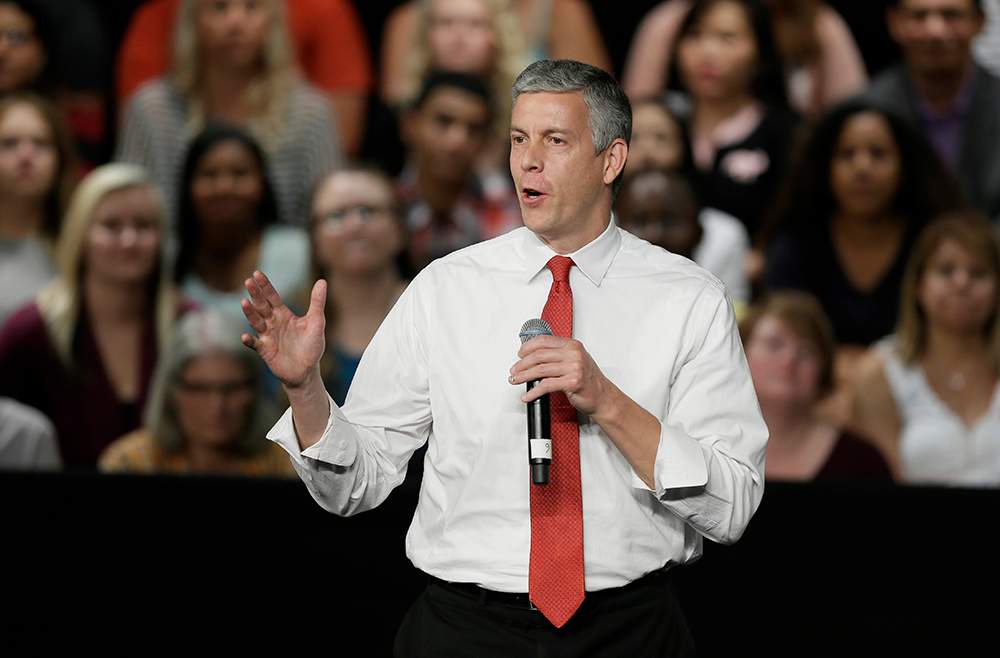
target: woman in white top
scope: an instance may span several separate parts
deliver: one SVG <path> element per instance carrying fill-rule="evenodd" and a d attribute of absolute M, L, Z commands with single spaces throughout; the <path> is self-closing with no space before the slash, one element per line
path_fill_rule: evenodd
<path fill-rule="evenodd" d="M 1000 247 L 988 221 L 970 211 L 949 213 L 927 227 L 917 243 L 905 273 L 897 331 L 874 346 L 861 366 L 854 401 L 854 425 L 880 443 L 885 453 L 891 456 L 898 480 L 915 483 L 953 485 L 1000 485 L 1000 404 L 997 383 L 1000 372 L 1000 323 L 997 312 Z"/>

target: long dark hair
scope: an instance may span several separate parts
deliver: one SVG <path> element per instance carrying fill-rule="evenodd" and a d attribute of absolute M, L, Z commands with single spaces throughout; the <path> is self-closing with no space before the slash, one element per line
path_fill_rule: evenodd
<path fill-rule="evenodd" d="M 790 107 L 788 99 L 782 64 L 776 45 L 772 30 L 771 15 L 765 3 L 758 0 L 695 0 L 681 25 L 673 45 L 670 63 L 669 88 L 679 90 L 684 90 L 679 67 L 679 50 L 681 42 L 692 33 L 707 13 L 717 5 L 723 3 L 732 3 L 742 7 L 755 38 L 757 53 L 756 71 L 751 84 L 751 94 L 758 100 L 769 106 L 775 106 L 786 109 Z"/>
<path fill-rule="evenodd" d="M 179 248 L 174 274 L 174 281 L 180 284 L 193 268 L 201 244 L 201 222 L 195 211 L 191 190 L 195 172 L 201 161 L 210 150 L 221 143 L 236 142 L 250 152 L 261 174 L 262 180 L 262 195 L 254 217 L 254 227 L 258 231 L 275 222 L 278 214 L 274 191 L 268 176 L 266 156 L 257 141 L 247 132 L 239 128 L 225 123 L 211 122 L 193 139 L 186 152 L 178 193 L 180 199 L 179 208 Z"/>
<path fill-rule="evenodd" d="M 899 152 L 901 169 L 899 187 L 891 203 L 891 210 L 905 219 L 910 230 L 917 231 L 933 217 L 942 212 L 963 206 L 962 196 L 957 182 L 924 137 L 898 116 L 865 99 L 852 99 L 833 108 L 822 117 L 798 145 L 790 172 L 778 195 L 773 214 L 767 220 L 761 239 L 765 243 L 778 232 L 788 231 L 803 237 L 824 231 L 837 208 L 830 182 L 831 165 L 836 145 L 847 121 L 858 114 L 872 112 L 884 118 L 888 124 Z"/>

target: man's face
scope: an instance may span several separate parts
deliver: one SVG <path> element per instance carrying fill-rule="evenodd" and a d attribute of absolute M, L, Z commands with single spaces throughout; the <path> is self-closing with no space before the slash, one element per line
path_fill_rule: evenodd
<path fill-rule="evenodd" d="M 489 133 L 490 121 L 489 109 L 485 101 L 472 93 L 453 87 L 439 87 L 428 95 L 421 107 L 408 116 L 404 129 L 404 133 L 420 170 L 436 179 L 462 184 L 468 177 L 476 159 L 484 148 Z"/>
<path fill-rule="evenodd" d="M 890 32 L 902 49 L 907 63 L 917 75 L 963 75 L 970 58 L 971 41 L 983 27 L 983 16 L 976 6 L 974 0 L 900 0 L 898 6 L 891 8 L 888 13 L 888 23 Z"/>
<path fill-rule="evenodd" d="M 609 163 L 609 152 L 615 145 L 597 154 L 588 122 L 588 110 L 581 92 L 561 93 L 540 92 L 520 94 L 512 109 L 510 167 L 525 225 L 549 244 L 583 246 L 578 238 L 585 237 L 592 239 L 607 220 L 610 197 L 608 186 L 623 165 L 627 149 L 622 141 L 617 149 L 622 163 Z M 602 195 L 607 195 L 606 203 L 601 205 Z"/>

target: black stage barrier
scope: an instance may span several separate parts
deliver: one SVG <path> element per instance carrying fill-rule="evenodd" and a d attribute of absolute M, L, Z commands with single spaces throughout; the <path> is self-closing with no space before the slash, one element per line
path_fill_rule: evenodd
<path fill-rule="evenodd" d="M 404 556 L 404 538 L 416 500 L 416 482 L 408 479 L 379 509 L 343 519 L 319 509 L 300 482 L 227 478 L 2 473 L 0 478 L 3 572 L 1 655 L 65 655 L 97 651 L 102 655 L 147 655 L 175 647 L 188 653 L 211 645 L 231 653 L 279 644 L 281 655 L 388 656 L 397 624 L 425 582 Z M 762 505 L 742 539 L 732 547 L 706 543 L 702 560 L 676 569 L 674 581 L 702 656 L 763 655 L 898 655 L 909 653 L 954 656 L 994 653 L 998 628 L 996 545 L 991 531 L 1000 513 L 1000 491 L 881 486 L 802 485 L 769 483 Z"/>

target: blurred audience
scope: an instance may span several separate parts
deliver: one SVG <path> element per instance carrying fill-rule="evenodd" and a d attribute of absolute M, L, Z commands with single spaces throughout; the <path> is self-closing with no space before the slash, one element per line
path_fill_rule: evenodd
<path fill-rule="evenodd" d="M 970 201 L 995 221 L 1000 222 L 1000 80 L 974 62 L 971 48 L 972 40 L 983 28 L 984 16 L 978 0 L 896 0 L 888 10 L 887 17 L 890 32 L 903 52 L 903 63 L 877 76 L 867 94 L 868 98 L 907 119 L 927 137 L 943 160 L 956 172 Z"/>
<path fill-rule="evenodd" d="M 695 168 L 696 189 L 704 205 L 722 210 L 740 219 L 753 237 L 784 173 L 788 150 L 797 120 L 788 105 L 779 61 L 765 7 L 751 0 L 704 0 L 695 2 L 679 28 L 672 64 L 672 79 L 679 82 L 688 95 L 690 104 L 685 117 Z"/>
<path fill-rule="evenodd" d="M 364 350 L 405 287 L 409 268 L 405 259 L 406 230 L 391 179 L 376 168 L 351 167 L 329 175 L 318 187 L 313 199 L 312 222 L 313 253 L 316 277 L 327 280 L 326 320 L 327 324 L 327 347 L 321 362 L 321 371 L 329 393 L 338 405 L 342 405 Z"/>
<path fill-rule="evenodd" d="M 240 336 L 245 324 L 211 309 L 189 313 L 179 321 L 171 343 L 157 366 L 143 427 L 111 443 L 99 457 L 100 471 L 116 472 L 231 475 L 252 476 L 293 476 L 294 472 L 285 451 L 266 439 L 266 433 L 279 415 L 259 394 L 261 371 L 259 358 L 241 344 Z"/>
<path fill-rule="evenodd" d="M 118 149 L 118 160 L 145 165 L 169 201 L 171 220 L 176 218 L 174 205 L 186 146 L 208 120 L 224 121 L 245 127 L 264 146 L 270 168 L 268 175 L 275 188 L 280 222 L 304 226 L 308 221 L 309 192 L 320 177 L 342 161 L 340 142 L 326 97 L 298 77 L 288 42 L 283 3 L 279 0 L 182 0 L 174 34 L 173 65 L 170 74 L 141 86 L 128 103 Z"/>
<path fill-rule="evenodd" d="M 763 281 L 768 289 L 796 288 L 816 295 L 831 321 L 843 354 L 853 346 L 866 346 L 894 330 L 905 262 L 922 227 L 936 214 L 959 205 L 961 197 L 951 176 L 926 142 L 900 119 L 865 101 L 857 100 L 842 104 L 823 117 L 803 142 L 777 206 L 773 226 L 766 236 L 767 263 Z"/>
<path fill-rule="evenodd" d="M 930 225 L 919 239 L 908 265 L 901 298 L 899 323 L 894 334 L 878 343 L 863 362 L 854 397 L 854 424 L 877 441 L 892 458 L 901 481 L 920 484 L 1000 486 L 1000 389 L 997 385 L 1000 372 L 1000 322 L 998 318 L 998 284 L 1000 280 L 1000 246 L 989 222 L 979 212 L 952 212 Z"/>
<path fill-rule="evenodd" d="M 93 8 L 86 2 L 66 2 L 62 0 L 0 0 L 0 96 L 15 91 L 32 91 L 48 99 L 58 108 L 70 130 L 77 152 L 88 168 L 104 162 L 110 149 L 104 90 L 106 75 L 104 69 L 106 43 L 101 24 Z"/>
<path fill-rule="evenodd" d="M 55 265 L 52 259 L 52 245 L 57 237 L 66 202 L 76 181 L 76 159 L 66 130 L 60 116 L 50 103 L 30 92 L 13 92 L 0 98 L 0 327 L 13 311 L 28 301 L 55 276 Z"/>
<path fill-rule="evenodd" d="M 888 481 L 893 478 L 887 461 L 870 440 L 831 424 L 818 411 L 818 402 L 832 390 L 835 342 L 831 326 L 817 301 L 807 293 L 788 292 L 773 295 L 761 304 L 750 309 L 739 325 L 759 404 L 770 433 L 767 450 L 765 477 L 770 480 L 816 481 L 829 480 L 855 480 Z"/>
<path fill-rule="evenodd" d="M 55 430 L 51 422 L 41 412 L 7 397 L 0 397 L 0 470 L 58 470 L 61 466 Z"/>
<path fill-rule="evenodd" d="M 387 21 L 382 40 L 381 96 L 390 106 L 407 104 L 418 93 L 422 79 L 432 70 L 443 70 L 480 76 L 487 80 L 492 94 L 498 101 L 498 116 L 509 116 L 510 86 L 518 73 L 528 64 L 539 59 L 576 59 L 610 71 L 610 62 L 599 31 L 587 3 L 580 0 L 412 0 L 396 8 Z"/>
<path fill-rule="evenodd" d="M 687 136 L 682 122 L 666 104 L 658 100 L 650 99 L 632 102 L 633 119 L 632 132 L 627 160 L 624 172 L 626 178 L 634 174 L 649 170 L 676 171 L 690 172 L 692 165 Z"/>
<path fill-rule="evenodd" d="M 717 276 L 725 285 L 735 303 L 740 305 L 750 300 L 750 289 L 743 269 L 749 247 L 749 240 L 743 225 L 736 219 L 720 211 L 700 207 L 688 180 L 681 174 L 652 169 L 626 178 L 617 200 L 615 212 L 619 225 L 630 232 L 669 251 L 689 258 Z"/>
<path fill-rule="evenodd" d="M 55 254 L 60 276 L 37 295 L 36 300 L 13 314 L 0 332 L 0 395 L 10 396 L 43 412 L 56 426 L 63 462 L 70 467 L 94 466 L 101 451 L 114 439 L 138 427 L 156 357 L 170 333 L 175 318 L 188 307 L 176 296 L 161 254 L 162 205 L 145 171 L 135 165 L 111 164 L 96 168 L 79 184 L 71 200 L 56 245 Z"/>
<path fill-rule="evenodd" d="M 409 250 L 412 263 L 419 269 L 435 259 L 458 249 L 501 234 L 521 224 L 519 209 L 509 183 L 502 186 L 488 184 L 473 166 L 487 145 L 492 117 L 489 91 L 479 78 L 457 73 L 434 72 L 425 78 L 420 93 L 410 109 L 401 116 L 403 138 L 409 147 L 409 162 L 400 177 L 399 192 L 404 204 L 404 215 L 410 235 Z"/>
<path fill-rule="evenodd" d="M 309 82 L 327 94 L 332 104 L 335 120 L 344 150 L 349 154 L 357 154 L 364 131 L 367 96 L 372 86 L 372 75 L 369 50 L 359 18 L 350 0 L 286 0 L 287 18 L 296 58 Z M 123 104 L 144 82 L 160 76 L 168 69 L 170 56 L 170 29 L 176 22 L 181 0 L 149 0 L 136 10 L 127 29 L 117 56 L 116 87 L 118 101 Z"/>
<path fill-rule="evenodd" d="M 983 30 L 973 39 L 973 51 L 976 62 L 996 76 L 1000 76 L 1000 0 L 981 0 L 978 4 L 982 8 L 985 18 L 985 24 Z"/>
<path fill-rule="evenodd" d="M 266 159 L 258 143 L 244 130 L 224 124 L 210 123 L 191 143 L 184 162 L 179 206 L 179 246 L 174 279 L 185 295 L 203 307 L 216 309 L 245 324 L 239 301 L 245 296 L 243 281 L 255 268 L 268 272 L 275 287 L 281 294 L 295 294 L 305 284 L 308 275 L 309 241 L 304 228 L 276 224 L 277 210 L 274 194 L 266 175 Z"/>
<path fill-rule="evenodd" d="M 867 75 L 861 55 L 850 31 L 841 16 L 826 3 L 815 0 L 765 0 L 781 60 L 788 96 L 796 110 L 807 115 L 816 115 L 837 102 L 862 91 L 867 83 Z M 629 96 L 634 99 L 656 96 L 664 93 L 672 60 L 673 46 L 684 18 L 694 3 L 690 0 L 668 0 L 657 5 L 647 14 L 639 25 L 629 51 L 625 69 L 623 85 Z"/>

